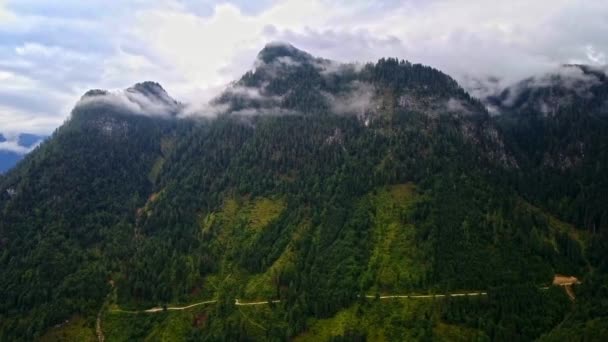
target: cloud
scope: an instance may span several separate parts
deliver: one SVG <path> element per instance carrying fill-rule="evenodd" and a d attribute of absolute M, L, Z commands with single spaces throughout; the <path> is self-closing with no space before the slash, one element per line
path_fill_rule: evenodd
<path fill-rule="evenodd" d="M 250 116 L 257 114 L 279 115 L 280 114 L 293 114 L 292 111 L 285 110 L 280 108 L 283 97 L 281 96 L 267 94 L 266 88 L 268 83 L 262 83 L 259 87 L 245 86 L 236 82 L 227 86 L 218 97 L 203 103 L 199 102 L 189 103 L 179 115 L 179 117 L 203 117 L 212 118 L 222 114 L 229 113 L 233 115 Z"/>
<path fill-rule="evenodd" d="M 268 96 L 262 94 L 263 88 L 265 87 L 259 88 L 242 86 L 238 85 L 234 85 L 226 89 L 225 94 L 229 96 L 234 96 L 247 99 L 256 100 L 264 100 L 268 99 Z M 272 97 L 278 100 L 280 100 L 280 97 Z"/>
<path fill-rule="evenodd" d="M 7 134 L 16 134 L 25 132 L 34 134 L 47 135 L 64 122 L 66 118 L 65 116 L 50 116 L 45 113 L 41 113 L 29 110 L 23 111 L 12 107 L 8 107 L 0 104 L 0 133 Z"/>
<path fill-rule="evenodd" d="M 586 53 L 587 59 L 593 63 L 593 64 L 604 65 L 606 64 L 606 54 L 603 52 L 597 51 L 596 48 L 591 45 L 587 45 L 589 46 L 586 46 Z"/>
<path fill-rule="evenodd" d="M 590 91 L 591 87 L 600 84 L 601 82 L 595 74 L 585 73 L 580 67 L 568 65 L 566 66 L 562 66 L 546 74 L 541 75 L 537 75 L 528 81 L 528 86 L 534 88 L 539 88 L 557 85 L 576 92 L 578 96 L 589 97 L 593 96 Z"/>
<path fill-rule="evenodd" d="M 357 81 L 353 81 L 350 85 L 349 89 L 337 95 L 333 95 L 328 93 L 324 94 L 328 101 L 333 112 L 340 114 L 352 114 L 361 116 L 373 109 L 373 98 L 375 94 L 375 91 L 373 86 L 369 84 Z"/>
<path fill-rule="evenodd" d="M 302 65 L 302 63 L 298 61 L 297 61 L 292 58 L 288 56 L 282 56 L 275 59 L 274 63 L 279 65 L 282 67 L 297 67 Z"/>
<path fill-rule="evenodd" d="M 550 70 L 560 64 L 575 61 L 587 63 L 601 62 L 601 58 L 589 59 L 588 46 L 592 46 L 598 55 L 608 49 L 608 42 L 602 33 L 607 27 L 605 17 L 608 13 L 608 4 L 597 5 L 574 3 L 570 1 L 514 1 L 490 4 L 479 1 L 433 1 L 422 3 L 407 2 L 384 13 L 379 21 L 374 15 L 361 13 L 353 18 L 357 25 L 310 27 L 298 30 L 274 28 L 273 38 L 286 40 L 312 52 L 342 61 L 363 60 L 374 60 L 382 56 L 394 56 L 431 65 L 451 74 L 459 81 L 474 78 L 483 80 L 490 76 L 499 80 L 501 86 L 507 85 L 530 75 Z"/>
<path fill-rule="evenodd" d="M 347 73 L 358 72 L 362 70 L 365 64 L 359 62 L 349 63 L 343 63 L 331 60 L 323 60 L 315 62 L 315 66 L 320 70 L 322 75 L 327 76 L 331 76 L 337 74 L 342 74 Z"/>
<path fill-rule="evenodd" d="M 23 155 L 28 153 L 38 146 L 42 141 L 42 139 L 39 140 L 26 146 L 24 144 L 20 144 L 20 138 L 19 134 L 14 134 L 11 132 L 6 132 L 8 133 L 0 134 L 0 137 L 5 138 L 0 140 L 0 151 L 11 152 L 16 154 Z"/>
<path fill-rule="evenodd" d="M 210 102 L 205 104 L 199 104 L 196 106 L 188 105 L 178 114 L 178 118 L 208 118 L 213 119 L 220 115 L 228 115 L 244 117 L 248 117 L 260 115 L 274 116 L 291 115 L 295 115 L 299 114 L 295 111 L 283 108 L 277 105 L 272 105 L 255 108 L 256 107 L 251 107 L 235 110 L 230 103 L 224 103 Z"/>
<path fill-rule="evenodd" d="M 509 85 L 503 93 L 502 104 L 507 107 L 512 106 L 520 99 L 520 96 L 523 92 L 541 88 L 558 86 L 574 92 L 578 95 L 576 96 L 589 97 L 593 96 L 589 89 L 595 85 L 600 84 L 600 81 L 595 74 L 590 73 L 586 73 L 579 67 L 575 65 L 563 65 L 548 71 L 546 73 L 533 75 L 525 80 Z M 539 103 L 541 112 L 548 112 L 551 105 L 546 103 Z M 567 102 L 572 100 L 566 97 L 558 99 L 563 102 Z M 494 95 L 498 95 L 497 91 Z M 601 72 L 603 70 L 597 69 Z"/>
<path fill-rule="evenodd" d="M 563 63 L 605 64 L 608 44 L 605 33 L 608 29 L 608 4 L 600 1 L 553 0 L 493 2 L 478 0 L 385 1 L 267 0 L 254 2 L 241 0 L 223 1 L 166 0 L 129 2 L 93 0 L 84 2 L 75 0 L 52 2 L 37 0 L 0 0 L 0 76 L 10 74 L 12 82 L 0 81 L 0 120 L 9 121 L 6 115 L 14 115 L 9 123 L 13 129 L 27 131 L 44 128 L 49 132 L 66 118 L 72 106 L 85 91 L 92 88 L 117 89 L 149 78 L 159 82 L 175 97 L 195 108 L 201 109 L 228 84 L 252 67 L 257 53 L 269 40 L 287 41 L 313 54 L 343 62 L 361 62 L 374 61 L 381 57 L 397 57 L 434 66 L 450 74 L 476 95 L 506 86 L 526 77 L 544 73 Z M 336 64 L 326 64 L 325 68 L 331 73 Z"/>
<path fill-rule="evenodd" d="M 18 144 L 17 141 L 3 141 L 5 142 L 0 142 L 0 151 L 5 151 L 23 155 L 28 153 L 35 148 L 36 144 L 34 147 L 25 147 Z"/>
<path fill-rule="evenodd" d="M 259 116 L 257 115 L 273 116 L 294 115 L 298 114 L 297 112 L 279 107 L 265 107 L 263 108 L 248 108 L 234 111 L 230 112 L 230 115 L 239 116 Z"/>
<path fill-rule="evenodd" d="M 464 113 L 470 113 L 470 111 L 460 100 L 452 98 L 450 98 L 446 103 L 446 107 L 447 111 L 451 112 Z"/>
<path fill-rule="evenodd" d="M 222 104 L 215 103 L 211 102 L 202 102 L 200 103 L 193 103 L 187 104 L 183 110 L 178 114 L 178 118 L 216 118 L 217 116 L 227 112 L 230 110 L 230 105 L 226 103 Z"/>

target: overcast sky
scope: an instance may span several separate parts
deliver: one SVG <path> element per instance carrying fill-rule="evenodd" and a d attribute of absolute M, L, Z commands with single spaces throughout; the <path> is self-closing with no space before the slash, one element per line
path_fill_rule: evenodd
<path fill-rule="evenodd" d="M 571 62 L 604 65 L 608 51 L 608 1 L 533 0 L 489 1 L 485 0 L 411 1 L 303 0 L 220 1 L 204 0 L 60 0 L 0 0 L 0 132 L 9 135 L 21 132 L 49 134 L 67 118 L 73 105 L 86 90 L 92 88 L 114 89 L 127 87 L 139 81 L 152 80 L 160 82 L 173 97 L 184 102 L 204 101 L 252 66 L 257 53 L 268 41 L 285 41 L 318 56 L 344 61 L 372 61 L 384 56 L 397 57 L 433 66 L 447 72 L 463 83 L 468 79 L 494 76 L 509 82 Z"/>

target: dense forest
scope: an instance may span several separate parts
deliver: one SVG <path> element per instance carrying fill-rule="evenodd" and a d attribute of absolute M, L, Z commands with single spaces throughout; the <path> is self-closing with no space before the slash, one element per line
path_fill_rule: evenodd
<path fill-rule="evenodd" d="M 255 68 L 231 85 L 209 105 L 217 116 L 180 116 L 180 104 L 170 98 L 158 84 L 146 82 L 127 89 L 155 103 L 153 116 L 142 107 L 125 106 L 103 91 L 88 91 L 73 111 L 69 120 L 0 180 L 0 340 L 97 340 L 100 329 L 108 341 L 157 340 L 272 340 L 356 341 L 373 340 L 601 340 L 608 332 L 608 211 L 604 203 L 608 182 L 608 118 L 605 101 L 608 97 L 608 80 L 596 71 L 573 65 L 599 79 L 587 90 L 595 96 L 581 96 L 555 79 L 544 88 L 521 83 L 515 101 L 507 93 L 486 100 L 504 114 L 491 117 L 481 99 L 474 99 L 449 76 L 430 67 L 390 58 L 363 65 L 341 64 L 312 56 L 289 45 L 274 45 L 261 50 Z M 574 301 L 562 287 L 550 286 L 556 273 L 579 278 Z M 448 296 L 390 299 L 381 296 L 447 294 Z M 548 114 L 536 104 L 561 102 Z M 207 301 L 211 303 L 182 310 L 169 309 Z M 483 296 L 449 296 L 483 290 Z M 241 307 L 237 301 L 263 303 Z M 156 313 L 140 312 L 158 306 Z"/>

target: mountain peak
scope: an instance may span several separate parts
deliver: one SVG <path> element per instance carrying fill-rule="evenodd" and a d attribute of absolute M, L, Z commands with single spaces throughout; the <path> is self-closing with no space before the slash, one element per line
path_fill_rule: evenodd
<path fill-rule="evenodd" d="M 123 90 L 111 91 L 96 89 L 89 90 L 81 97 L 81 101 L 77 105 L 80 109 L 84 106 L 90 108 L 91 104 L 96 107 L 101 106 L 105 108 L 108 106 L 137 114 L 155 116 L 174 116 L 181 108 L 180 104 L 168 94 L 165 90 L 159 83 L 151 81 L 137 83 L 130 87 Z"/>
<path fill-rule="evenodd" d="M 144 81 L 136 84 L 126 89 L 126 91 L 133 92 L 138 92 L 144 95 L 149 96 L 163 98 L 168 97 L 168 95 L 164 88 L 158 83 L 153 81 Z"/>
<path fill-rule="evenodd" d="M 315 59 L 312 55 L 304 51 L 299 49 L 288 43 L 284 42 L 280 42 L 271 42 L 265 45 L 265 46 L 258 54 L 258 60 L 262 61 L 262 62 L 267 64 L 279 59 L 284 58 L 289 58 L 297 62 L 305 62 Z"/>
<path fill-rule="evenodd" d="M 81 100 L 85 99 L 86 98 L 90 98 L 100 96 L 104 96 L 109 94 L 110 93 L 106 90 L 102 89 L 90 89 L 82 95 Z"/>

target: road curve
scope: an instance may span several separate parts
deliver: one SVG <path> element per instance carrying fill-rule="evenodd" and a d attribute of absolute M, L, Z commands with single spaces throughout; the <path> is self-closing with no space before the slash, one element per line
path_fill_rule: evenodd
<path fill-rule="evenodd" d="M 167 308 L 160 307 L 156 307 L 144 310 L 131 310 L 113 309 L 109 310 L 112 312 L 133 313 L 133 314 L 142 313 L 152 313 L 164 311 L 175 310 L 185 310 L 194 307 L 206 304 L 216 303 L 218 301 L 216 300 L 208 300 L 210 301 L 205 301 L 192 304 L 187 306 L 179 307 L 165 307 Z"/>
<path fill-rule="evenodd" d="M 216 303 L 218 301 L 216 300 L 208 300 L 210 301 L 205 301 L 197 303 L 192 304 L 187 306 L 179 307 L 165 307 L 167 308 L 160 307 L 156 307 L 142 311 L 145 312 L 152 313 L 167 310 L 185 310 L 194 307 L 206 304 Z"/>
<path fill-rule="evenodd" d="M 141 313 L 153 313 L 165 311 L 185 310 L 194 307 L 206 304 L 210 304 L 218 302 L 217 300 L 210 300 L 206 301 L 200 302 L 185 306 L 179 307 L 165 307 L 167 308 L 160 307 L 156 307 L 144 310 L 132 310 L 112 309 L 109 311 L 113 312 L 130 313 L 134 314 Z M 249 302 L 242 302 L 238 299 L 235 299 L 235 305 L 238 306 L 266 305 L 270 302 L 269 301 Z M 272 300 L 271 303 L 276 303 L 280 302 L 280 300 Z"/>

